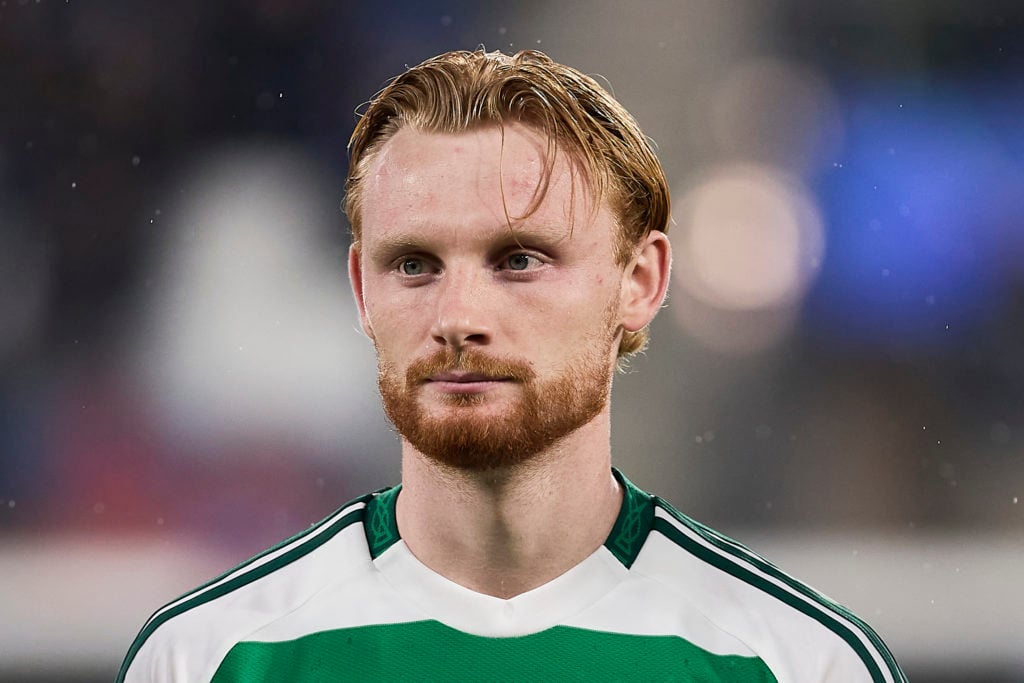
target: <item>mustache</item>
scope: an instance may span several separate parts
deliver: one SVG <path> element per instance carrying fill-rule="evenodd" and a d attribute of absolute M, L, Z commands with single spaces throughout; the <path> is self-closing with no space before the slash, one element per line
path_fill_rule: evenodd
<path fill-rule="evenodd" d="M 502 378 L 524 383 L 535 378 L 535 373 L 526 362 L 509 357 L 495 357 L 476 351 L 453 351 L 449 349 L 443 349 L 429 356 L 412 362 L 406 372 L 406 384 L 409 389 L 414 389 L 438 374 L 456 371 L 483 375 L 489 377 Z"/>

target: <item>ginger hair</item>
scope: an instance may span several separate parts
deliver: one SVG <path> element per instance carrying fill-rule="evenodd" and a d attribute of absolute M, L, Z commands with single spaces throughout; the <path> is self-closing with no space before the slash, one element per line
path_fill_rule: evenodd
<path fill-rule="evenodd" d="M 665 174 L 648 138 L 625 108 L 593 79 L 532 49 L 509 55 L 481 50 L 455 51 L 433 57 L 397 76 L 371 100 L 349 140 L 349 165 L 344 206 L 357 245 L 361 236 L 362 185 L 374 154 L 400 129 L 406 125 L 425 132 L 454 133 L 513 122 L 523 124 L 540 133 L 547 141 L 546 166 L 532 204 L 523 219 L 543 200 L 557 151 L 566 151 L 582 172 L 597 206 L 605 200 L 617 219 L 616 260 L 622 267 L 629 263 L 640 243 L 651 230 L 667 231 L 670 212 L 669 191 Z M 643 350 L 649 339 L 648 327 L 635 331 L 624 331 L 618 353 L 620 361 Z"/>

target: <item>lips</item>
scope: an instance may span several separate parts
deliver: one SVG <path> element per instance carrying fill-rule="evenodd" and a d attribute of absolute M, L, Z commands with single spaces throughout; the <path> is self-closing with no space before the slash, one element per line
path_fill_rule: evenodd
<path fill-rule="evenodd" d="M 427 378 L 427 381 L 434 382 L 467 383 L 502 381 L 506 381 L 508 377 L 496 377 L 478 373 L 464 372 L 444 372 L 435 374 Z"/>
<path fill-rule="evenodd" d="M 536 377 L 530 365 L 516 358 L 491 356 L 478 351 L 465 351 L 455 352 L 448 348 L 412 362 L 405 372 L 406 387 L 413 392 L 424 386 L 431 386 L 444 392 L 467 393 L 484 392 L 502 383 L 528 383 Z"/>

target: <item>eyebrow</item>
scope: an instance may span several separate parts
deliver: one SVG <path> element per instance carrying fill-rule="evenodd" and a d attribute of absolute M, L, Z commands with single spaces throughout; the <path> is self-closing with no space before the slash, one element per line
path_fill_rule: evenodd
<path fill-rule="evenodd" d="M 410 251 L 432 251 L 437 243 L 447 243 L 443 238 L 432 236 L 428 230 L 421 232 L 402 230 L 386 235 L 374 244 L 372 249 L 367 251 L 366 255 L 377 260 L 388 260 Z M 555 244 L 571 237 L 571 227 L 566 224 L 539 223 L 527 220 L 515 225 L 510 229 L 503 223 L 501 233 L 488 234 L 480 238 L 490 240 L 508 240 L 511 244 L 522 243 L 541 242 L 547 244 Z"/>
<path fill-rule="evenodd" d="M 396 233 L 385 237 L 373 244 L 372 249 L 364 249 L 364 256 L 375 261 L 389 261 L 405 252 L 428 250 L 428 243 L 410 233 Z"/>

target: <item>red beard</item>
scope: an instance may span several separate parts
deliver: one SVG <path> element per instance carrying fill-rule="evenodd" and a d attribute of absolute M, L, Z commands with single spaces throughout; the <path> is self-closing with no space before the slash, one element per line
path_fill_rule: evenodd
<path fill-rule="evenodd" d="M 456 352 L 448 347 L 429 357 L 413 361 L 402 378 L 387 362 L 380 362 L 379 382 L 385 413 L 400 434 L 420 452 L 442 465 L 471 471 L 488 471 L 521 465 L 595 418 L 607 406 L 611 385 L 611 370 L 608 360 L 614 338 L 590 346 L 572 361 L 565 371 L 553 379 L 540 381 L 527 363 L 508 357 L 495 358 L 476 350 Z M 505 378 L 516 385 L 520 394 L 511 407 L 498 415 L 476 410 L 490 399 L 487 394 L 449 394 L 444 397 L 444 406 L 432 415 L 419 403 L 419 395 L 429 377 L 440 373 L 458 371 Z"/>

